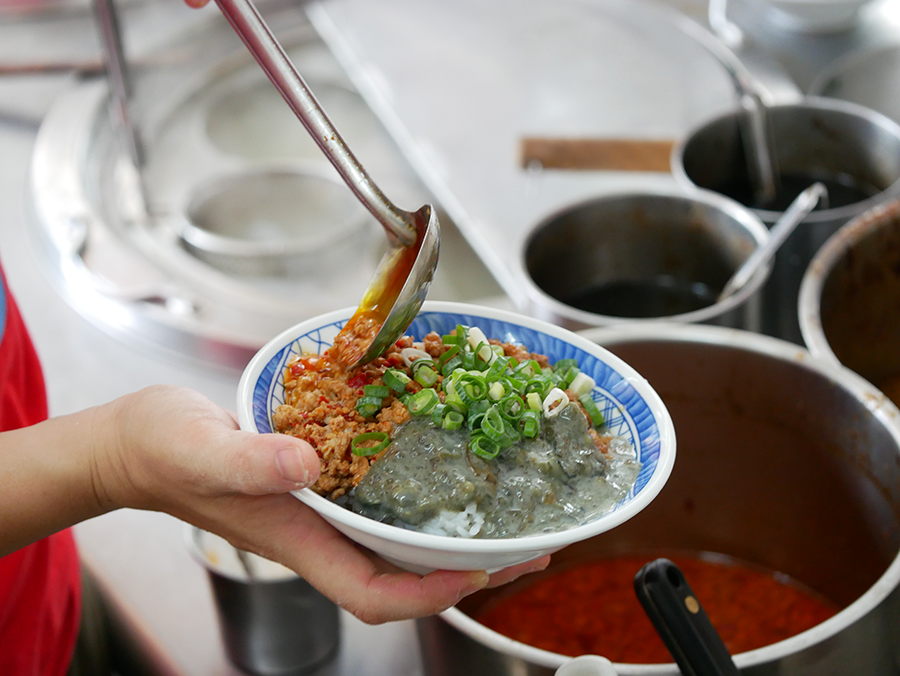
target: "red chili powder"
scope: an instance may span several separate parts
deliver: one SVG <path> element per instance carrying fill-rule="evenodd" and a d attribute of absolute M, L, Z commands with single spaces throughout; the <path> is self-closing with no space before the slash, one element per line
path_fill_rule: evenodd
<path fill-rule="evenodd" d="M 633 587 L 634 575 L 652 559 L 640 557 L 617 557 L 579 565 L 548 576 L 485 608 L 475 619 L 498 633 L 538 648 L 564 655 L 598 654 L 618 663 L 665 663 L 673 660 L 639 602 Z M 689 557 L 668 557 L 680 568 L 730 653 L 735 654 L 762 647 L 793 636 L 822 622 L 835 614 L 839 609 L 792 585 L 779 581 L 774 574 L 728 563 L 712 562 Z"/>

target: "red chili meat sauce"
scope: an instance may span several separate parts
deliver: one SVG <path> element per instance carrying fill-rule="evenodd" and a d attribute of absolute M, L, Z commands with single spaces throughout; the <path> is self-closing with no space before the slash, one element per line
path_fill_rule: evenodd
<path fill-rule="evenodd" d="M 673 660 L 636 597 L 633 585 L 634 576 L 652 557 L 629 557 L 604 559 L 575 566 L 543 578 L 487 607 L 473 618 L 491 629 L 520 642 L 555 653 L 567 655 L 598 654 L 618 663 L 665 663 Z M 730 653 L 735 654 L 762 647 L 790 637 L 815 626 L 834 615 L 840 609 L 790 584 L 780 582 L 775 575 L 743 566 L 711 562 L 696 558 L 668 556 L 682 571 Z"/>

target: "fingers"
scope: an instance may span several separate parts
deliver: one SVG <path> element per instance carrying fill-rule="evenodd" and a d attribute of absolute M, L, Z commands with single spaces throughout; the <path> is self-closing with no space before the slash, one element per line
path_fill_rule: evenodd
<path fill-rule="evenodd" d="M 208 4 L 209 0 L 185 0 L 185 2 L 189 7 L 194 8 L 201 8 Z"/>
<path fill-rule="evenodd" d="M 277 434 L 260 435 L 247 432 L 230 432 L 216 451 L 215 460 L 221 467 L 224 489 L 251 495 L 261 495 L 269 493 L 282 493 L 309 487 L 318 479 L 320 468 L 320 460 L 314 449 L 305 441 L 285 435 Z"/>
<path fill-rule="evenodd" d="M 493 588 L 506 584 L 524 575 L 546 569 L 550 562 L 551 557 L 548 555 L 537 559 L 507 568 L 492 574 L 486 587 Z"/>

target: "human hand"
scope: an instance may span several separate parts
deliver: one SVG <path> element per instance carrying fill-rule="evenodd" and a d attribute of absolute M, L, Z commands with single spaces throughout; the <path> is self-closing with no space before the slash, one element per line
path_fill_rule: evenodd
<path fill-rule="evenodd" d="M 101 410 L 105 428 L 115 431 L 107 444 L 99 445 L 96 461 L 99 491 L 106 508 L 129 507 L 162 511 L 224 537 L 235 546 L 288 566 L 336 603 L 369 624 L 434 614 L 450 607 L 466 595 L 484 587 L 501 585 L 526 573 L 546 567 L 549 557 L 506 569 L 489 577 L 484 571 L 438 571 L 422 576 L 403 571 L 350 541 L 288 492 L 310 486 L 318 477 L 319 461 L 315 451 L 304 441 L 283 434 L 258 434 L 240 431 L 232 415 L 198 393 L 184 388 L 156 386 L 119 399 Z"/>

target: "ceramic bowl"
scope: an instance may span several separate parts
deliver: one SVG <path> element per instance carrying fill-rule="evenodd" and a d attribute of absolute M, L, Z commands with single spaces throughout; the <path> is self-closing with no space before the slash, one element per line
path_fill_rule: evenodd
<path fill-rule="evenodd" d="M 307 488 L 293 494 L 354 541 L 404 569 L 422 573 L 437 569 L 495 571 L 534 559 L 618 526 L 641 511 L 657 496 L 671 473 L 675 457 L 675 435 L 671 417 L 657 393 L 634 369 L 597 344 L 560 327 L 514 313 L 467 304 L 427 301 L 406 333 L 419 340 L 431 330 L 446 335 L 459 324 L 480 327 L 488 337 L 523 344 L 534 352 L 546 354 L 552 362 L 564 358 L 577 358 L 580 368 L 596 381 L 594 397 L 607 422 L 608 432 L 629 438 L 642 466 L 635 485 L 614 508 L 585 524 L 552 533 L 500 539 L 469 539 L 422 533 L 381 523 L 345 509 Z M 355 311 L 353 307 L 306 320 L 275 337 L 253 357 L 240 379 L 237 406 L 240 428 L 260 433 L 273 432 L 272 413 L 284 402 L 283 371 L 289 360 L 300 353 L 322 353 Z"/>

